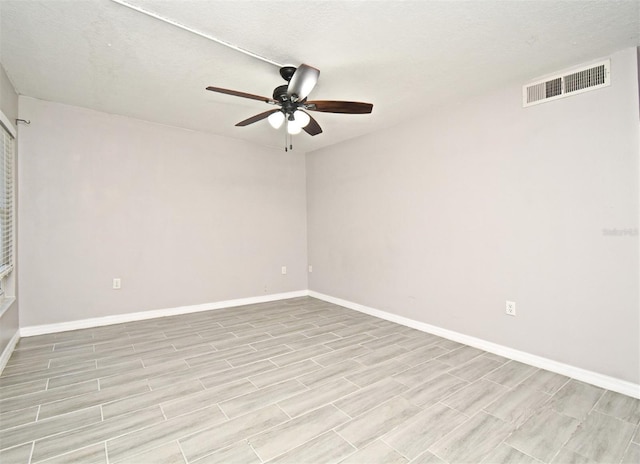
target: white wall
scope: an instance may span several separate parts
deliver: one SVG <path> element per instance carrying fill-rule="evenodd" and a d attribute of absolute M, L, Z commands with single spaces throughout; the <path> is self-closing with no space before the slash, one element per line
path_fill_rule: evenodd
<path fill-rule="evenodd" d="M 640 145 L 636 49 L 630 49 L 612 55 L 612 83 L 610 87 L 529 108 L 521 108 L 521 82 L 469 102 L 447 108 L 425 108 L 426 118 L 382 132 L 307 154 L 308 237 L 311 290 L 392 313 L 634 383 L 640 383 L 640 334 L 638 238 L 638 169 Z M 636 235 L 605 236 L 603 229 L 636 230 Z M 505 316 L 505 299 L 517 302 L 517 317 Z"/>
<path fill-rule="evenodd" d="M 18 116 L 18 96 L 4 69 L 0 62 L 0 108 L 5 115 L 9 118 L 12 123 L 15 123 L 15 120 Z"/>
<path fill-rule="evenodd" d="M 20 323 L 23 327 L 212 302 L 306 289 L 306 234 L 305 159 L 300 154 L 261 148 L 244 142 L 20 96 L 20 116 L 32 122 L 20 132 L 19 197 Z M 111 289 L 114 276 L 122 279 L 122 290 Z M 288 266 L 288 275 L 280 275 L 282 265 Z"/>
<path fill-rule="evenodd" d="M 0 314 L 0 356 L 7 346 L 18 330 L 19 322 L 19 316 L 18 301 L 15 289 L 15 273 L 7 278 L 7 287 L 5 291 L 7 295 L 16 296 L 14 302 Z M 18 116 L 18 96 L 13 87 L 1 63 L 0 64 L 0 111 L 8 118 L 10 122 L 15 124 L 15 120 Z M 14 261 L 18 260 L 14 253 Z M 4 367 L 0 364 L 0 370 Z"/>

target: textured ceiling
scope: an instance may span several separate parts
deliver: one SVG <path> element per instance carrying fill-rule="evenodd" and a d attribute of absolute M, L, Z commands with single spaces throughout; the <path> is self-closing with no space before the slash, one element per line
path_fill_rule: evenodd
<path fill-rule="evenodd" d="M 126 0 L 135 5 L 279 63 L 292 64 L 306 63 L 321 70 L 320 80 L 309 99 L 344 99 L 374 103 L 372 115 L 341 115 L 313 113 L 325 132 L 313 138 L 304 133 L 294 138 L 295 150 L 309 151 L 400 123 L 436 109 L 445 102 L 451 103 L 513 83 L 519 83 L 639 44 L 640 1 L 311 1 L 250 1 Z M 278 74 L 278 67 L 183 30 L 109 0 L 46 1 L 0 0 L 0 59 L 19 94 L 246 140 L 265 146 L 283 147 L 284 132 L 272 130 L 265 120 L 247 127 L 234 127 L 235 123 L 272 107 L 260 102 L 205 91 L 208 84 L 271 97 L 273 88 L 285 83 Z"/>

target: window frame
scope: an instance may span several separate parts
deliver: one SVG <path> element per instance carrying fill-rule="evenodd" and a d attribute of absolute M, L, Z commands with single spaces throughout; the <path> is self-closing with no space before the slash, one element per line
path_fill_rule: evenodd
<path fill-rule="evenodd" d="M 11 138 L 10 169 L 11 180 L 10 185 L 11 190 L 10 194 L 11 200 L 9 207 L 11 216 L 10 224 L 11 228 L 11 240 L 10 247 L 11 253 L 8 265 L 0 277 L 0 317 L 9 308 L 15 299 L 15 279 L 14 272 L 15 268 L 16 240 L 16 168 L 17 130 L 5 113 L 0 110 L 0 129 L 2 129 L 2 136 L 1 141 L 4 143 L 5 132 Z M 0 196 L 4 196 L 6 192 L 0 192 Z M 3 156 L 0 161 L 5 161 Z M 5 186 L 7 184 L 2 182 Z"/>

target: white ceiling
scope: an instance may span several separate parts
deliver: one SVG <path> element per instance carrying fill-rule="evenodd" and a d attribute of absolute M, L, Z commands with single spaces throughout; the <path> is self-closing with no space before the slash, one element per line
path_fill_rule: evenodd
<path fill-rule="evenodd" d="M 125 0 L 144 9 L 282 64 L 306 63 L 321 70 L 320 81 L 308 99 L 356 100 L 375 104 L 371 115 L 341 115 L 313 113 L 325 132 L 312 138 L 304 133 L 294 138 L 294 149 L 309 151 L 401 123 L 407 119 L 436 110 L 444 102 L 455 102 L 508 84 L 521 83 L 640 43 L 640 1 L 376 1 L 269 1 Z M 0 0 L 0 60 L 19 94 L 246 140 L 265 146 L 283 147 L 284 134 L 271 129 L 266 120 L 240 129 L 233 124 L 272 107 L 260 102 L 209 92 L 204 87 L 212 85 L 270 97 L 275 86 L 284 84 L 277 67 L 143 14 L 109 0 L 46 1 Z"/>

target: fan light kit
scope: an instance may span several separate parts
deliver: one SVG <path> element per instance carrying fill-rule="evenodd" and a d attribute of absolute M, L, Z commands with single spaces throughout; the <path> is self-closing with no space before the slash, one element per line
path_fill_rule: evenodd
<path fill-rule="evenodd" d="M 272 98 L 217 87 L 209 86 L 207 90 L 234 96 L 262 101 L 280 107 L 253 116 L 236 124 L 236 126 L 246 126 L 262 120 L 266 118 L 271 126 L 275 129 L 280 129 L 286 121 L 286 134 L 291 135 L 299 134 L 303 130 L 312 136 L 322 133 L 322 129 L 315 119 L 306 112 L 312 111 L 347 114 L 367 114 L 372 112 L 373 105 L 369 103 L 325 100 L 307 101 L 307 97 L 317 83 L 321 71 L 306 64 L 302 64 L 297 68 L 290 66 L 280 67 L 280 75 L 289 84 L 279 86 L 274 89 Z M 292 149 L 292 144 L 289 140 L 289 148 Z M 288 146 L 285 142 L 285 152 Z"/>
<path fill-rule="evenodd" d="M 279 129 L 282 125 L 285 119 L 285 116 L 284 112 L 278 111 L 268 116 L 268 121 L 273 128 L 275 129 Z"/>

